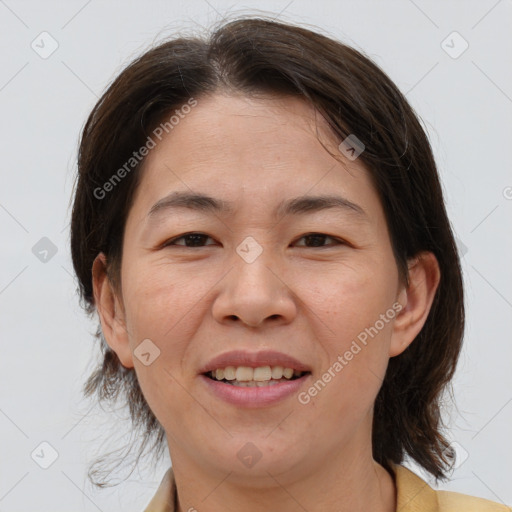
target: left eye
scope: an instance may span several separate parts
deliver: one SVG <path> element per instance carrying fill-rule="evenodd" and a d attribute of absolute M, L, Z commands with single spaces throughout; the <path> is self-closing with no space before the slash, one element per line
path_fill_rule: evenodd
<path fill-rule="evenodd" d="M 195 247 L 203 247 L 207 239 L 213 240 L 211 237 L 203 233 L 196 232 L 192 233 L 188 233 L 172 239 L 164 243 L 162 247 L 172 246 Z M 343 241 L 328 235 L 320 233 L 309 233 L 298 239 L 307 242 L 304 244 L 295 244 L 300 246 L 304 246 L 308 248 L 321 247 L 328 247 L 334 245 L 342 245 Z M 327 239 L 334 240 L 335 244 L 331 244 L 325 245 L 324 243 Z M 180 240 L 185 242 L 183 243 L 176 243 Z"/>
<path fill-rule="evenodd" d="M 311 233 L 301 237 L 299 240 L 306 240 L 312 243 L 311 247 L 327 247 L 334 244 L 324 245 L 323 243 L 326 239 L 330 239 L 335 241 L 337 246 L 344 243 L 340 240 L 328 235 L 320 233 Z"/>

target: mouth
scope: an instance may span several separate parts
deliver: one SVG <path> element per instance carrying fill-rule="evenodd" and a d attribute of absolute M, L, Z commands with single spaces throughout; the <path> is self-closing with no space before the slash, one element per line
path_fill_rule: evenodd
<path fill-rule="evenodd" d="M 308 371 L 303 371 L 289 367 L 265 365 L 267 366 L 250 367 L 248 366 L 228 366 L 224 368 L 219 368 L 203 373 L 204 376 L 216 382 L 224 383 L 232 386 L 243 387 L 267 387 L 299 379 L 311 373 Z"/>
<path fill-rule="evenodd" d="M 274 405 L 297 394 L 306 385 L 312 373 L 312 368 L 299 360 L 285 353 L 269 350 L 254 352 L 238 350 L 220 354 L 201 367 L 198 372 L 206 392 L 222 401 L 238 407 L 251 408 L 260 408 Z"/>

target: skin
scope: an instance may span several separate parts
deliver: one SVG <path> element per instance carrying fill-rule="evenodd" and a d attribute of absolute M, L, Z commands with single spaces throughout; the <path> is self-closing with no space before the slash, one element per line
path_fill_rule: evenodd
<path fill-rule="evenodd" d="M 367 510 L 392 512 L 396 507 L 396 489 L 391 475 L 372 458 L 371 437 L 373 405 L 390 359 L 405 350 L 425 324 L 439 280 L 439 267 L 433 254 L 423 253 L 409 262 L 410 287 L 401 284 L 382 207 L 364 164 L 343 158 L 324 120 L 300 99 L 285 97 L 248 97 L 220 93 L 198 99 L 198 105 L 149 153 L 126 225 L 121 272 L 122 290 L 116 290 L 105 275 L 105 255 L 97 255 L 93 269 L 95 299 L 105 338 L 126 368 L 134 368 L 147 402 L 165 430 L 179 492 L 180 510 L 236 511 L 339 511 Z M 251 352 L 271 348 L 289 354 L 313 368 L 303 392 L 348 350 L 357 335 L 373 324 L 398 301 L 403 308 L 306 406 L 293 395 L 269 407 L 239 408 L 214 397 L 198 376 L 199 368 L 216 355 L 240 348 Z M 329 209 L 274 219 L 270 213 L 281 200 L 307 195 L 320 195 L 334 192 L 361 206 L 366 215 L 360 218 L 346 210 Z M 233 213 L 208 213 L 183 209 L 163 210 L 150 222 L 146 216 L 154 203 L 176 190 L 206 193 L 233 203 Z M 147 367 L 132 354 L 142 340 L 149 338 L 160 349 L 160 356 Z M 264 251 L 249 265 L 235 249 L 248 236 L 252 236 Z M 236 453 L 249 441 L 263 454 L 251 469 L 242 465 Z M 177 245 L 162 247 L 163 242 L 193 231 L 206 234 L 199 246 L 177 239 Z M 312 233 L 327 234 L 317 245 L 304 235 Z"/>

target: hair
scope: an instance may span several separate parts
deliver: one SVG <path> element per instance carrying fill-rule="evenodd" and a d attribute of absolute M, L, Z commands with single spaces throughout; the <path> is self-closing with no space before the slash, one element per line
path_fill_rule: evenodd
<path fill-rule="evenodd" d="M 95 312 L 92 278 L 92 263 L 101 251 L 107 256 L 107 276 L 116 290 L 120 290 L 122 249 L 125 222 L 140 180 L 144 158 L 117 183 L 106 199 L 98 198 L 98 190 L 147 142 L 148 136 L 159 123 L 192 98 L 196 99 L 219 92 L 253 95 L 264 94 L 299 97 L 312 106 L 327 122 L 333 134 L 343 139 L 354 133 L 366 148 L 358 157 L 368 169 L 384 209 L 394 255 L 401 280 L 408 284 L 408 260 L 427 250 L 435 254 L 440 268 L 440 281 L 426 322 L 414 341 L 402 354 L 391 358 L 374 406 L 372 445 L 374 459 L 387 469 L 409 457 L 437 479 L 444 479 L 455 455 L 443 433 L 441 410 L 444 394 L 454 373 L 461 348 L 464 329 L 463 283 L 459 257 L 444 202 L 442 189 L 430 144 L 417 116 L 402 93 L 386 74 L 362 52 L 309 29 L 253 16 L 222 23 L 205 37 L 180 37 L 160 43 L 129 64 L 106 90 L 91 112 L 81 134 L 71 222 L 71 253 L 82 305 L 90 316 Z M 97 395 L 99 402 L 112 403 L 120 398 L 128 405 L 133 428 L 143 430 L 138 460 L 147 445 L 161 454 L 165 440 L 165 432 L 145 400 L 133 369 L 125 368 L 107 344 L 99 324 L 95 335 L 101 342 L 102 360 L 84 385 L 85 396 Z M 101 472 L 89 470 L 91 480 Z M 105 482 L 94 481 L 95 485 L 104 486 Z"/>

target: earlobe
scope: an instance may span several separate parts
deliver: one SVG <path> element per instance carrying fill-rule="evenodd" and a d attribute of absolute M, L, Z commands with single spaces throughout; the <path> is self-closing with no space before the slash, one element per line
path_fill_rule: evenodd
<path fill-rule="evenodd" d="M 103 334 L 106 341 L 110 347 L 117 355 L 122 365 L 128 368 L 134 368 L 132 352 L 130 348 L 129 339 L 124 316 L 124 309 L 121 303 L 107 274 L 107 261 L 104 253 L 100 253 L 93 262 L 92 273 L 94 301 L 100 320 Z"/>
<path fill-rule="evenodd" d="M 395 319 L 391 341 L 389 356 L 393 357 L 399 355 L 412 343 L 423 327 L 428 317 L 440 280 L 440 271 L 438 262 L 434 254 L 430 252 L 421 252 L 409 262 L 409 285 L 401 289 L 398 300 L 402 306 L 402 308 Z"/>

